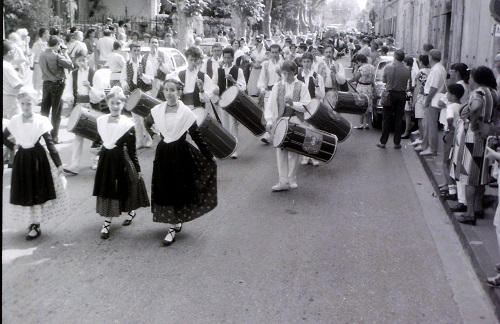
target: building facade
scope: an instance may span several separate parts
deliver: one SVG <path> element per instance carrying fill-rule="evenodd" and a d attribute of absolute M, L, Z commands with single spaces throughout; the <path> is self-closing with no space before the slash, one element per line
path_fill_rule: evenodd
<path fill-rule="evenodd" d="M 428 43 L 432 44 L 443 53 L 443 60 L 446 65 L 456 62 L 462 62 L 472 67 L 483 65 L 491 67 L 494 56 L 500 52 L 500 37 L 495 37 L 493 30 L 497 23 L 490 14 L 489 7 L 490 0 L 369 0 L 367 4 L 373 9 L 375 21 L 374 27 L 375 33 L 383 35 L 393 34 L 396 40 L 396 45 L 412 55 L 421 55 L 423 44 Z"/>

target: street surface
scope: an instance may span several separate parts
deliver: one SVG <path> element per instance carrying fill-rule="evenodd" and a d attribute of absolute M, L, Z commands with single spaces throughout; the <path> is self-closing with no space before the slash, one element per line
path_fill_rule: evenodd
<path fill-rule="evenodd" d="M 9 220 L 8 207 L 11 169 L 4 171 L 3 190 L 2 323 L 355 323 L 497 323 L 492 308 L 448 219 L 413 149 L 404 145 L 402 150 L 392 149 L 392 135 L 386 149 L 377 148 L 380 130 L 354 130 L 349 138 L 338 146 L 336 155 L 329 164 L 299 166 L 298 189 L 274 194 L 270 188 L 278 181 L 275 149 L 264 144 L 240 125 L 239 159 L 218 162 L 218 207 L 209 214 L 185 225 L 170 248 L 161 245 L 167 229 L 165 225 L 153 223 L 150 209 L 141 209 L 130 227 L 121 227 L 124 217 L 114 220 L 109 240 L 102 240 L 99 235 L 103 219 L 95 213 L 95 199 L 92 195 L 94 172 L 90 168 L 90 142 L 86 142 L 79 176 L 67 176 L 73 214 L 42 223 L 42 236 L 34 241 L 26 242 L 27 224 Z M 139 158 L 146 183 L 150 190 L 154 148 L 139 150 Z M 58 145 L 63 162 L 68 162 L 71 154 L 70 142 Z M 359 116 L 345 115 L 356 127 Z M 68 141 L 74 135 L 66 133 Z M 347 67 L 347 59 L 341 61 Z"/>

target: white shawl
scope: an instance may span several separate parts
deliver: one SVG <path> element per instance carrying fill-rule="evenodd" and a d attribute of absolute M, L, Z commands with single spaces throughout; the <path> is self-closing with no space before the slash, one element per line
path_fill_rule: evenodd
<path fill-rule="evenodd" d="M 16 144 L 26 149 L 35 147 L 34 146 L 42 135 L 48 132 L 53 128 L 48 118 L 39 114 L 33 114 L 33 123 L 23 123 L 23 113 L 16 115 L 12 117 L 8 126 L 7 127 L 12 135 L 15 139 Z"/>
<path fill-rule="evenodd" d="M 108 149 L 112 149 L 116 147 L 116 143 L 128 130 L 134 126 L 134 122 L 126 116 L 121 115 L 118 123 L 109 123 L 108 121 L 111 114 L 106 114 L 108 115 L 101 116 L 97 118 L 97 126 L 98 132 L 103 142 L 103 146 Z"/>
<path fill-rule="evenodd" d="M 154 120 L 156 127 L 164 137 L 163 141 L 166 143 L 170 143 L 179 139 L 193 124 L 197 120 L 196 116 L 186 105 L 179 101 L 179 106 L 176 113 L 166 113 L 166 102 L 160 104 L 151 109 L 151 114 Z"/>

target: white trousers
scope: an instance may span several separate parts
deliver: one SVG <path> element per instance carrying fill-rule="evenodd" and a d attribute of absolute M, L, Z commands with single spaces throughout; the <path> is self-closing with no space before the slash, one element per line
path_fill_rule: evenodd
<path fill-rule="evenodd" d="M 238 138 L 238 121 L 232 116 L 224 110 L 220 108 L 220 117 L 222 124 L 223 127 L 230 132 L 230 134 L 234 136 L 236 138 Z"/>
<path fill-rule="evenodd" d="M 279 177 L 279 182 L 285 184 L 291 181 L 296 182 L 296 178 L 299 162 L 299 154 L 277 148 L 277 161 Z"/>
<path fill-rule="evenodd" d="M 147 131 L 144 122 L 144 118 L 132 112 L 132 117 L 135 124 L 136 138 L 136 146 L 144 146 L 148 141 L 152 140 L 151 137 Z"/>
<path fill-rule="evenodd" d="M 465 187 L 466 187 L 464 183 L 457 181 L 456 180 L 457 190 L 457 194 L 458 202 L 463 204 L 466 205 L 466 198 Z"/>
<path fill-rule="evenodd" d="M 81 157 L 83 148 L 84 138 L 78 135 L 75 135 L 75 138 L 73 142 L 72 149 L 72 154 L 70 167 L 73 168 L 78 169 L 80 164 Z M 94 156 L 93 155 L 92 160 L 97 160 L 99 156 Z"/>

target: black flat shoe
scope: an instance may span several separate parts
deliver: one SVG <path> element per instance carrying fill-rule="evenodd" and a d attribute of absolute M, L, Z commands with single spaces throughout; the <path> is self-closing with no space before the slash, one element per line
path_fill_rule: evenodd
<path fill-rule="evenodd" d="M 124 226 L 129 226 L 132 222 L 132 221 L 135 217 L 136 216 L 136 212 L 134 211 L 132 212 L 128 212 L 128 215 L 132 218 L 128 219 L 125 219 L 122 224 Z"/>
<path fill-rule="evenodd" d="M 110 231 L 109 230 L 111 223 L 110 221 L 105 220 L 105 221 L 101 231 L 101 236 L 102 239 L 108 239 L 110 235 Z M 102 230 L 104 230 L 107 232 L 103 232 Z"/>
<path fill-rule="evenodd" d="M 441 196 L 446 200 L 458 200 L 457 194 L 450 194 L 448 193 Z"/>
<path fill-rule="evenodd" d="M 410 137 L 410 135 L 405 135 L 400 137 L 402 138 L 400 139 L 409 139 Z"/>
<path fill-rule="evenodd" d="M 478 212 L 474 212 L 474 214 L 476 218 L 483 219 L 484 217 L 484 211 L 476 211 Z"/>
<path fill-rule="evenodd" d="M 164 242 L 162 242 L 164 246 L 169 246 L 173 243 L 175 242 L 175 229 L 173 228 L 169 228 L 167 235 L 163 241 Z"/>
<path fill-rule="evenodd" d="M 41 235 L 41 231 L 40 226 L 39 224 L 31 224 L 29 228 L 30 232 L 29 233 L 26 237 L 26 240 L 31 241 L 29 240 L 33 240 L 37 238 Z M 29 235 L 32 231 L 35 231 L 35 235 Z"/>
<path fill-rule="evenodd" d="M 459 222 L 463 224 L 466 224 L 474 226 L 476 225 L 476 218 L 474 217 L 466 216 L 462 214 L 456 217 Z"/>
<path fill-rule="evenodd" d="M 463 205 L 465 204 L 460 203 L 454 207 L 452 207 L 449 209 L 453 212 L 466 212 L 467 210 L 467 206 Z"/>

